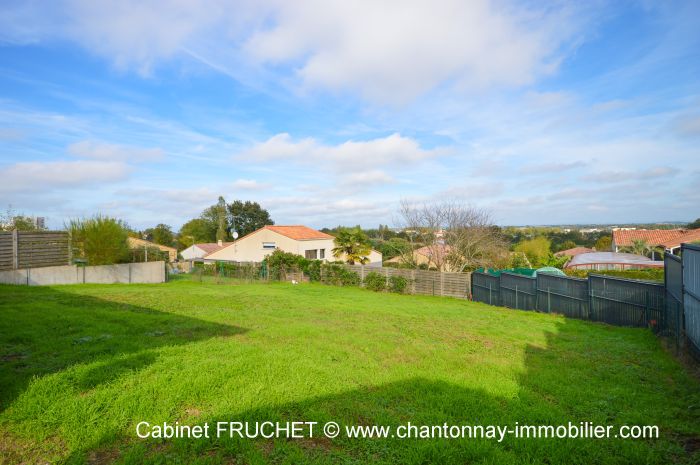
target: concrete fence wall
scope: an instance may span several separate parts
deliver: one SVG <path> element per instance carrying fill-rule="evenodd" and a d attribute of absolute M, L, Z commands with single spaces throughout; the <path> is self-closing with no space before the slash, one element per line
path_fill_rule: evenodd
<path fill-rule="evenodd" d="M 4 271 L 0 271 L 0 284 L 31 285 L 29 286 L 48 285 L 94 283 L 101 284 L 124 283 L 161 283 L 166 281 L 165 262 L 160 262 L 135 263 L 95 266 L 80 267 L 73 265 L 23 269 Z"/>

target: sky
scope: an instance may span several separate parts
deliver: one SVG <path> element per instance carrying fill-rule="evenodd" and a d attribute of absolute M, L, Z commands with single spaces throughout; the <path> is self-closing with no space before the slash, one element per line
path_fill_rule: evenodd
<path fill-rule="evenodd" d="M 259 201 L 277 223 L 315 226 L 396 224 L 398 201 L 461 201 L 490 211 L 497 224 L 508 225 L 689 221 L 700 216 L 700 2 L 425 0 L 382 1 L 284 0 L 23 1 L 5 0 L 0 4 L 0 208 L 45 217 L 50 227 L 61 227 L 67 219 L 100 214 L 114 216 L 141 230 L 163 222 L 177 229 L 219 198 Z"/>

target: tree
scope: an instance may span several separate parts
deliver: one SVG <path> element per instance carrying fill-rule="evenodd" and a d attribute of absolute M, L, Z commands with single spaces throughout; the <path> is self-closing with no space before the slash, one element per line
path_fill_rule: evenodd
<path fill-rule="evenodd" d="M 274 222 L 270 216 L 269 212 L 261 207 L 257 202 L 236 200 L 228 206 L 228 211 L 231 221 L 232 230 L 237 231 L 240 237 L 244 236 L 266 225 L 274 225 Z"/>
<path fill-rule="evenodd" d="M 91 218 L 71 220 L 66 227 L 70 234 L 74 257 L 86 260 L 89 265 L 105 265 L 126 262 L 129 258 L 128 236 L 127 227 L 122 221 L 108 217 L 97 215 Z"/>
<path fill-rule="evenodd" d="M 217 215 L 217 224 L 216 241 L 225 241 L 228 236 L 227 223 L 226 208 L 226 204 L 224 198 L 220 196 L 216 207 Z"/>
<path fill-rule="evenodd" d="M 538 268 L 542 266 L 547 266 L 548 261 L 551 254 L 550 242 L 545 236 L 539 236 L 532 239 L 522 241 L 516 245 L 514 249 L 515 251 L 524 253 L 532 266 Z"/>
<path fill-rule="evenodd" d="M 427 248 L 433 265 L 439 270 L 449 269 L 461 272 L 483 267 L 505 267 L 510 261 L 506 243 L 499 228 L 494 225 L 489 211 L 456 201 L 426 204 L 413 204 L 402 200 L 400 210 L 405 230 L 411 241 L 415 240 Z"/>
<path fill-rule="evenodd" d="M 40 230 L 41 228 L 37 227 L 36 221 L 31 217 L 16 213 L 10 205 L 4 215 L 0 215 L 0 231 L 10 231 L 14 230 L 23 231 L 31 231 Z"/>
<path fill-rule="evenodd" d="M 574 241 L 570 240 L 566 240 L 557 247 L 557 251 L 572 249 L 576 247 L 577 247 L 577 245 Z"/>
<path fill-rule="evenodd" d="M 626 247 L 624 251 L 631 253 L 645 256 L 652 251 L 653 248 L 648 244 L 646 240 L 636 239 L 632 242 L 632 246 Z"/>
<path fill-rule="evenodd" d="M 612 247 L 612 240 L 611 236 L 607 235 L 603 236 L 602 236 L 596 241 L 595 246 L 596 251 L 610 251 Z"/>
<path fill-rule="evenodd" d="M 408 240 L 398 237 L 394 237 L 387 240 L 372 240 L 372 247 L 382 253 L 383 259 L 387 260 L 398 256 L 403 257 L 412 255 L 413 250 Z"/>
<path fill-rule="evenodd" d="M 174 235 L 170 226 L 165 224 L 158 224 L 156 227 L 148 229 L 144 232 L 147 239 L 157 244 L 168 246 L 172 246 L 174 242 Z"/>
<path fill-rule="evenodd" d="M 346 262 L 351 265 L 357 263 L 364 264 L 369 261 L 368 255 L 371 251 L 371 244 L 367 235 L 358 227 L 354 228 L 343 228 L 339 230 L 334 242 L 336 246 L 332 249 L 333 257 L 340 259 L 345 258 Z"/>
<path fill-rule="evenodd" d="M 216 235 L 217 225 L 203 218 L 197 218 L 189 221 L 182 226 L 178 234 L 178 245 L 181 250 L 191 246 L 196 243 L 208 243 L 216 241 Z"/>
<path fill-rule="evenodd" d="M 700 218 L 697 218 L 696 220 L 688 224 L 687 224 L 686 228 L 689 229 L 696 229 L 700 228 Z"/>

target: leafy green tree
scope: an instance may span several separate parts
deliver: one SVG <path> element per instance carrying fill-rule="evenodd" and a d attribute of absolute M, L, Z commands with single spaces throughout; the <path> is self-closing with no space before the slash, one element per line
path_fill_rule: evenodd
<path fill-rule="evenodd" d="M 217 224 L 216 241 L 225 241 L 228 236 L 227 220 L 226 211 L 226 204 L 224 198 L 220 195 L 217 205 Z"/>
<path fill-rule="evenodd" d="M 635 239 L 630 247 L 626 247 L 624 251 L 631 253 L 645 256 L 651 252 L 652 248 L 645 240 Z"/>
<path fill-rule="evenodd" d="M 392 237 L 391 239 L 385 240 L 378 240 L 380 239 L 371 240 L 372 247 L 382 253 L 384 261 L 399 256 L 411 255 L 412 249 L 410 242 L 404 238 L 396 237 Z"/>
<path fill-rule="evenodd" d="M 99 215 L 90 218 L 71 220 L 66 227 L 70 234 L 73 251 L 73 257 L 87 260 L 88 265 L 105 265 L 125 262 L 129 261 L 128 232 L 128 227 L 120 220 Z"/>
<path fill-rule="evenodd" d="M 686 228 L 689 229 L 696 229 L 700 228 L 700 218 L 699 218 L 694 221 L 688 224 L 687 224 Z"/>
<path fill-rule="evenodd" d="M 231 229 L 237 231 L 240 237 L 244 236 L 266 225 L 275 225 L 268 211 L 261 207 L 258 202 L 236 200 L 227 206 L 231 224 Z"/>
<path fill-rule="evenodd" d="M 570 240 L 566 240 L 557 247 L 557 251 L 559 251 L 571 249 L 577 247 L 577 245 L 574 241 Z"/>
<path fill-rule="evenodd" d="M 180 249 L 184 249 L 196 243 L 209 243 L 215 241 L 217 228 L 216 224 L 203 218 L 197 218 L 189 221 L 182 226 L 178 234 L 178 244 Z"/>
<path fill-rule="evenodd" d="M 156 227 L 148 229 L 144 231 L 147 239 L 157 244 L 168 246 L 172 246 L 174 242 L 174 235 L 170 226 L 165 224 L 158 224 Z"/>
<path fill-rule="evenodd" d="M 514 249 L 515 252 L 523 252 L 532 266 L 538 268 L 546 264 L 551 253 L 550 240 L 543 236 L 539 236 L 532 239 L 524 240 L 517 244 Z"/>
<path fill-rule="evenodd" d="M 532 267 L 525 253 L 521 252 L 512 252 L 511 255 L 511 259 L 510 268 L 530 268 Z"/>
<path fill-rule="evenodd" d="M 33 231 L 41 229 L 36 226 L 36 223 L 33 218 L 22 214 L 18 214 L 9 206 L 5 214 L 0 215 L 0 231 L 10 231 L 15 230 L 22 231 Z"/>
<path fill-rule="evenodd" d="M 368 237 L 359 227 L 351 228 L 343 228 L 339 230 L 334 242 L 336 246 L 332 249 L 333 257 L 340 259 L 344 257 L 348 264 L 356 264 L 354 263 L 366 264 L 369 260 L 368 256 L 371 251 L 371 244 Z"/>
<path fill-rule="evenodd" d="M 611 236 L 607 235 L 603 236 L 602 236 L 596 241 L 595 246 L 596 251 L 610 251 L 612 247 L 612 240 Z"/>

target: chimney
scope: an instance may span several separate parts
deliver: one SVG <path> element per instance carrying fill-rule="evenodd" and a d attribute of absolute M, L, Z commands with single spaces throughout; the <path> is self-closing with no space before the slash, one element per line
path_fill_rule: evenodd
<path fill-rule="evenodd" d="M 217 239 L 217 243 L 219 247 L 223 246 L 223 242 L 220 238 L 218 241 Z"/>

